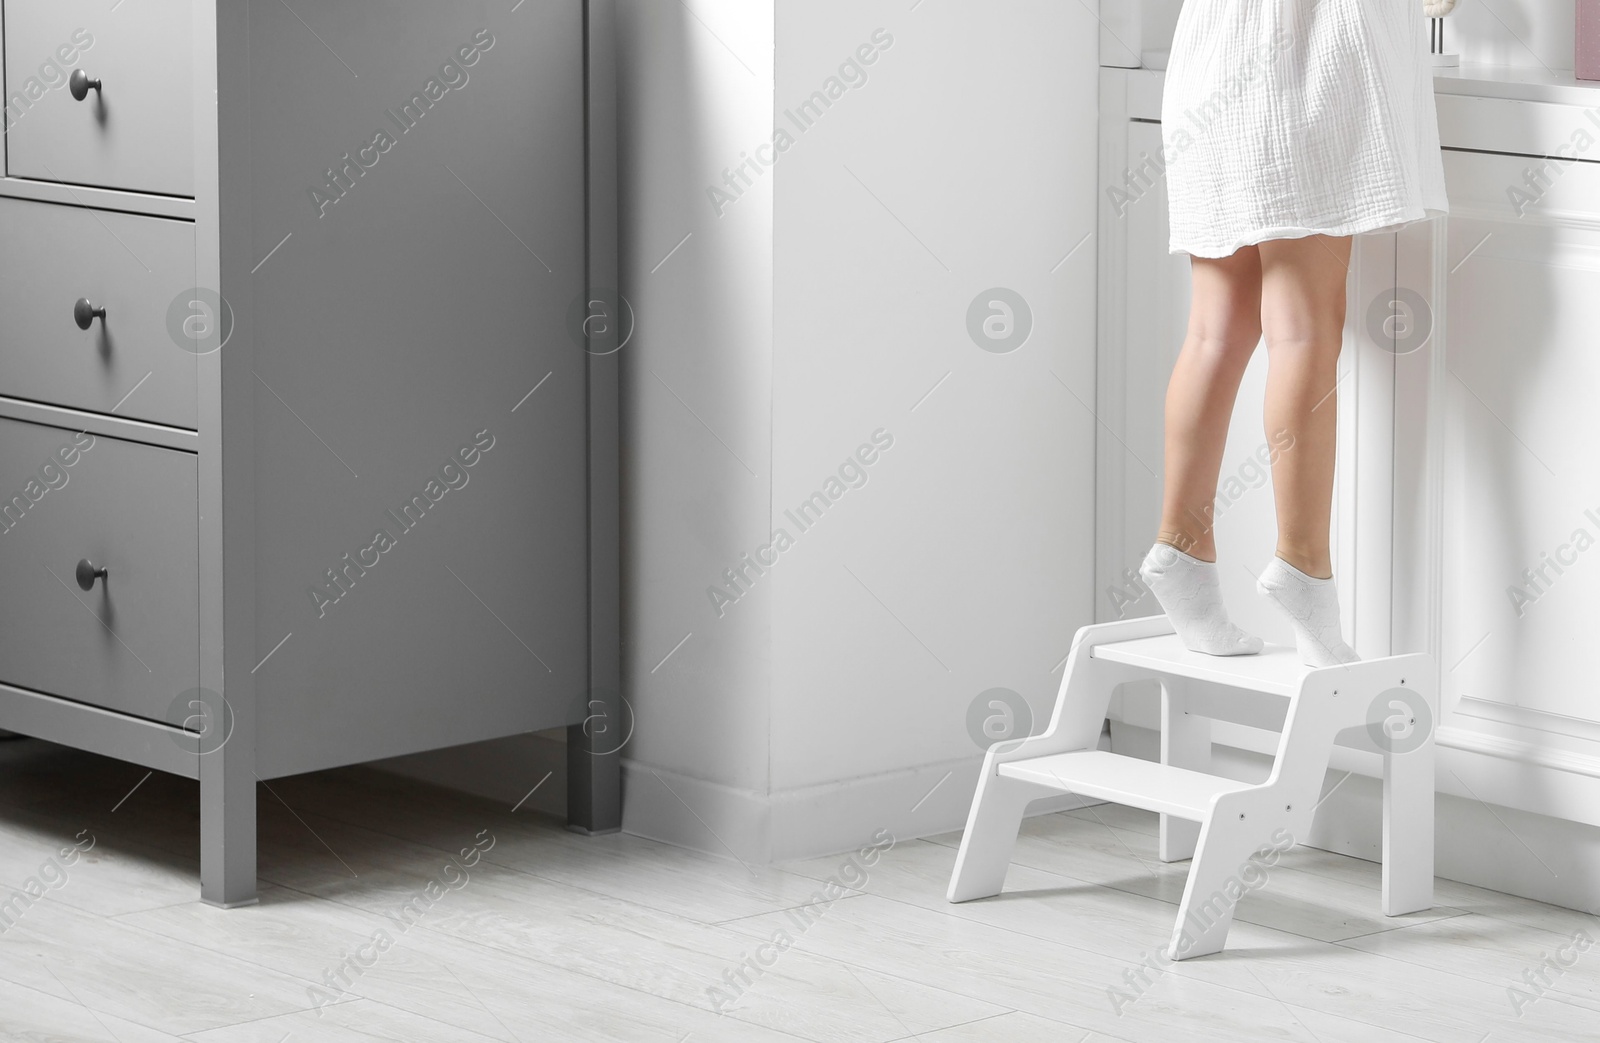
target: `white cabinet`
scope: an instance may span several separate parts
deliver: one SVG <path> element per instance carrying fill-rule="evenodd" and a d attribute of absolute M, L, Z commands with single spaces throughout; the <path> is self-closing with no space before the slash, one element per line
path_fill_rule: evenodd
<path fill-rule="evenodd" d="M 1600 444 L 1600 237 L 1600 163 L 1576 163 L 1549 187 L 1543 200 L 1518 217 L 1507 200 L 1507 187 L 1520 183 L 1526 158 L 1455 152 L 1448 157 L 1449 184 L 1461 210 L 1450 220 L 1452 271 L 1448 272 L 1443 494 L 1443 646 L 1452 666 L 1444 688 L 1445 699 L 1490 702 L 1540 715 L 1600 722 L 1595 638 L 1600 635 L 1600 479 L 1594 448 Z"/>
<path fill-rule="evenodd" d="M 1395 455 L 1398 479 L 1411 495 L 1397 498 L 1394 556 L 1396 641 L 1410 647 L 1433 647 L 1441 662 L 1441 745 L 1456 751 L 1459 779 L 1441 778 L 1441 789 L 1471 790 L 1484 801 L 1600 825 L 1595 785 L 1600 778 L 1600 650 L 1600 469 L 1594 465 L 1594 447 L 1600 439 L 1600 354 L 1600 163 L 1450 149 L 1452 124 L 1466 125 L 1477 98 L 1440 96 L 1451 213 L 1437 254 L 1402 259 L 1401 280 L 1422 290 L 1436 328 L 1424 348 L 1397 358 Z M 1473 143 L 1531 149 L 1516 101 L 1496 99 L 1493 117 L 1472 123 Z M 1555 106 L 1529 103 L 1537 120 Z"/>

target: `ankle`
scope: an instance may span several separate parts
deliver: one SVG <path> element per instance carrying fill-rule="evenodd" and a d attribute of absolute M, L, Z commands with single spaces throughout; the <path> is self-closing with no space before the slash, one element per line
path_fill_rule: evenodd
<path fill-rule="evenodd" d="M 1324 578 L 1313 577 L 1308 581 L 1303 570 L 1279 555 L 1267 564 L 1258 579 L 1257 590 L 1282 608 L 1294 630 L 1297 652 L 1302 662 L 1315 669 L 1354 661 L 1360 657 L 1343 639 L 1338 599 L 1333 584 Z"/>
<path fill-rule="evenodd" d="M 1204 562 L 1215 563 L 1217 557 L 1214 542 L 1207 539 L 1198 539 L 1186 533 L 1164 530 L 1158 533 L 1155 542 L 1172 548 Z"/>
<path fill-rule="evenodd" d="M 1301 549 L 1279 546 L 1275 552 L 1277 557 L 1313 579 L 1331 579 L 1333 574 L 1330 555 L 1325 551 L 1320 553 L 1308 552 Z"/>

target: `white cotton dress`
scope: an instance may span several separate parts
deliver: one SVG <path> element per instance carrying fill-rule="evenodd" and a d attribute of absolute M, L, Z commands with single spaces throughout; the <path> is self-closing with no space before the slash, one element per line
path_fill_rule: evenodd
<path fill-rule="evenodd" d="M 1184 0 L 1176 27 L 1163 91 L 1162 128 L 1170 220 L 1169 252 L 1216 258 L 1269 239 L 1389 231 L 1448 212 L 1433 87 L 1421 0 Z"/>

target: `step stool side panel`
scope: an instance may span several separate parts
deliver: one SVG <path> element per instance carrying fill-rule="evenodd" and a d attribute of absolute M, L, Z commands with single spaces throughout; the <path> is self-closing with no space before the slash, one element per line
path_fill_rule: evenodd
<path fill-rule="evenodd" d="M 1309 834 L 1313 813 L 1318 803 L 1339 732 L 1363 723 L 1373 698 L 1382 688 L 1381 679 L 1393 671 L 1366 661 L 1341 667 L 1312 670 L 1302 680 L 1300 690 L 1291 697 L 1272 768 L 1264 787 L 1280 797 L 1280 808 L 1287 813 L 1287 823 L 1297 843 Z"/>
<path fill-rule="evenodd" d="M 1003 886 L 1023 814 L 1030 801 L 1060 790 L 997 774 L 999 764 L 1039 756 L 1097 748 L 1112 693 L 1122 675 L 1091 657 L 1095 644 L 1173 633 L 1172 623 L 1163 615 L 1087 625 L 1077 630 L 1068 655 L 1049 724 L 1042 733 L 1019 740 L 996 743 L 986 753 L 947 894 L 952 903 L 999 894 Z"/>
<path fill-rule="evenodd" d="M 1292 843 L 1284 828 L 1285 817 L 1277 795 L 1262 787 L 1216 797 L 1212 812 L 1202 826 L 1168 949 L 1170 959 L 1181 960 L 1216 953 L 1224 947 L 1238 900 L 1263 885 L 1268 862 L 1255 856 L 1268 848 L 1282 849 Z"/>
<path fill-rule="evenodd" d="M 1428 909 L 1433 905 L 1434 813 L 1434 760 L 1433 723 L 1437 721 L 1437 700 L 1431 658 L 1415 653 L 1311 671 L 1292 700 L 1269 785 L 1292 811 L 1287 823 L 1296 840 L 1306 837 L 1338 732 L 1348 728 L 1366 728 L 1394 711 L 1385 704 L 1392 699 L 1425 708 L 1424 732 L 1414 742 L 1400 741 L 1383 754 L 1383 911 L 1391 916 Z M 1414 693 L 1414 697 L 1394 694 L 1397 688 Z"/>
<path fill-rule="evenodd" d="M 1174 961 L 1210 954 L 1223 949 L 1237 900 L 1259 880 L 1260 866 L 1251 857 L 1269 843 L 1293 843 L 1307 835 L 1338 732 L 1361 721 L 1387 675 L 1385 668 L 1353 663 L 1347 667 L 1309 671 L 1290 700 L 1271 773 L 1260 787 L 1217 797 L 1203 826 L 1168 953 Z"/>
<path fill-rule="evenodd" d="M 1055 745 L 1039 745 L 1029 751 L 1026 756 L 1096 748 L 1116 685 L 1131 677 L 1143 676 L 1121 665 L 1094 659 L 1093 650 L 1097 645 L 1174 633 L 1172 624 L 1164 614 L 1083 626 L 1076 634 L 1066 662 L 1050 722 L 1043 735 L 1056 740 Z"/>

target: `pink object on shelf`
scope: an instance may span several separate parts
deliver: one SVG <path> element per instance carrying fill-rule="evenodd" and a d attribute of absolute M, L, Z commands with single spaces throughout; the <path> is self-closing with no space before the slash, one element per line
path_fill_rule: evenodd
<path fill-rule="evenodd" d="M 1576 0 L 1576 29 L 1575 72 L 1577 79 L 1600 80 L 1600 0 Z"/>

